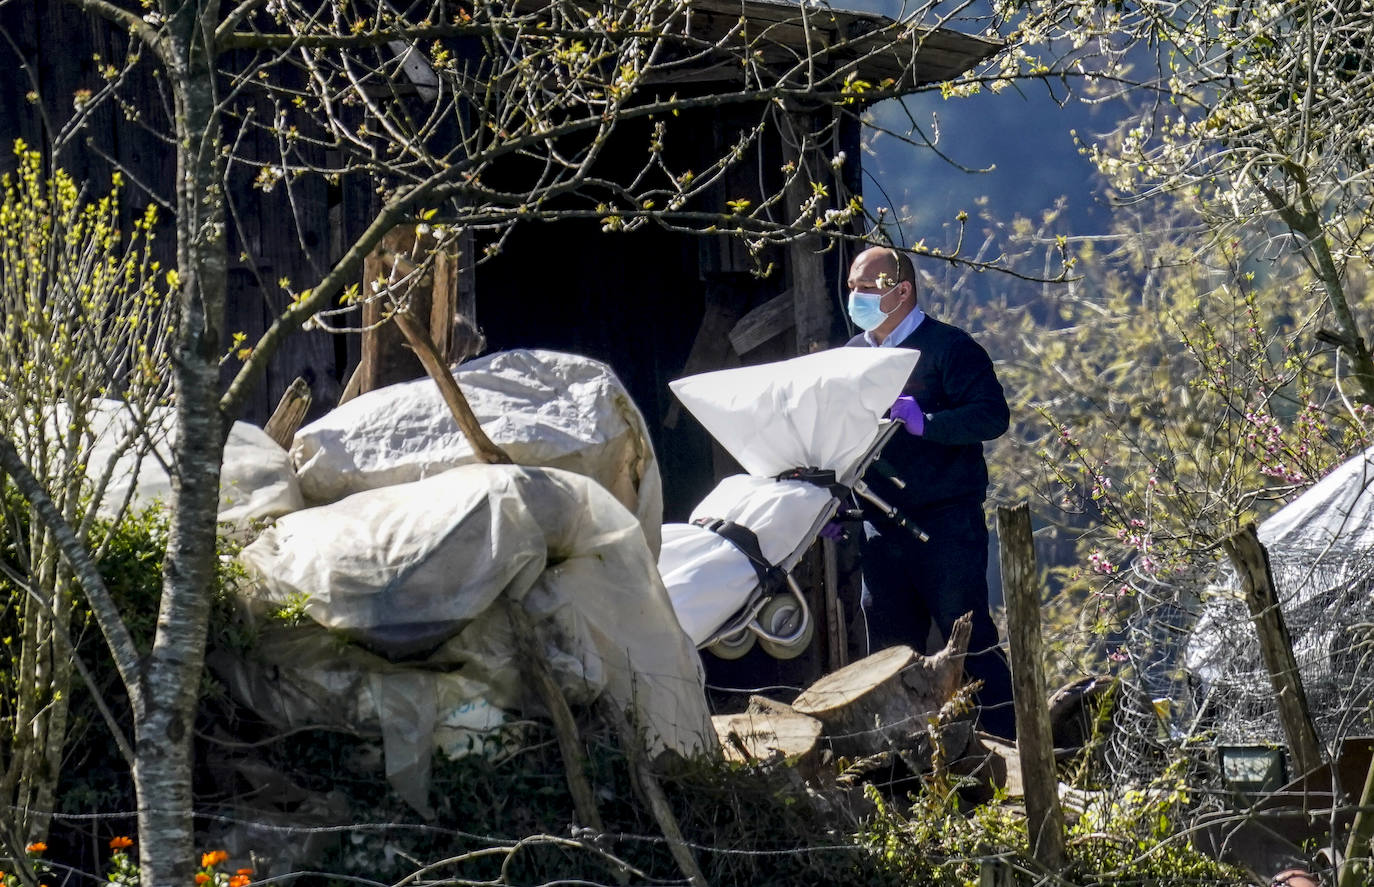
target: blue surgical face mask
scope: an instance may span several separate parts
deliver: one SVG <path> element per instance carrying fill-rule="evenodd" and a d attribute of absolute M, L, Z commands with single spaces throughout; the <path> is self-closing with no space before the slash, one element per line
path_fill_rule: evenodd
<path fill-rule="evenodd" d="M 879 294 L 865 293 L 852 290 L 849 294 L 847 308 L 849 316 L 856 326 L 865 331 L 870 331 L 877 328 L 900 306 L 900 302 L 889 312 L 882 311 L 880 307 L 881 300 L 886 293 Z"/>

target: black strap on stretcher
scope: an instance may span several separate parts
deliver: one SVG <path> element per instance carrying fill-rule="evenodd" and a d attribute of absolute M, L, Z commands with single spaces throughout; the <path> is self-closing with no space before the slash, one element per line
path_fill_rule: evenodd
<path fill-rule="evenodd" d="M 761 586 L 765 592 L 772 593 L 777 591 L 785 585 L 786 575 L 783 570 L 769 562 L 763 555 L 757 535 L 747 527 L 729 520 L 706 518 L 702 518 L 692 522 L 697 526 L 709 530 L 726 539 L 749 560 L 758 577 Z"/>
<path fill-rule="evenodd" d="M 835 470 L 821 469 L 814 467 L 804 468 L 793 468 L 776 475 L 774 479 L 779 481 L 790 480 L 802 481 L 828 490 L 834 498 L 841 500 L 848 495 L 849 489 L 838 483 Z"/>

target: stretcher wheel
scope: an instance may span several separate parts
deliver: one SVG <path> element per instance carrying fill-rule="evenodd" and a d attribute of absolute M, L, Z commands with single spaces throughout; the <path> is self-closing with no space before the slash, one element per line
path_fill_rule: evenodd
<path fill-rule="evenodd" d="M 743 657 L 754 647 L 757 637 L 753 632 L 747 629 L 742 629 L 739 633 L 719 639 L 706 647 L 707 651 L 724 660 L 734 660 Z"/>
<path fill-rule="evenodd" d="M 790 636 L 799 630 L 798 622 L 805 619 L 805 625 L 800 636 L 791 642 L 783 643 L 760 637 L 759 642 L 764 651 L 774 658 L 783 660 L 798 657 L 809 645 L 815 633 L 815 619 L 809 619 L 794 596 L 787 594 L 781 594 L 773 597 L 764 605 L 755 620 L 768 633 L 779 636 Z"/>

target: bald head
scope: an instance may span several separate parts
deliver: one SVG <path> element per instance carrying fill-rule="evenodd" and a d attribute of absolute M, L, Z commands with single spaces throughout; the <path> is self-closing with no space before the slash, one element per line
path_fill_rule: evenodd
<path fill-rule="evenodd" d="M 1275 875 L 1270 882 L 1270 887 L 1319 887 L 1319 883 L 1313 875 L 1304 869 L 1289 869 Z"/>
<path fill-rule="evenodd" d="M 901 282 L 910 282 L 913 302 L 915 298 L 915 274 L 913 265 L 908 255 L 900 250 L 887 247 L 871 247 L 859 253 L 852 264 L 849 279 L 851 289 L 855 289 L 856 273 L 884 289 Z"/>
<path fill-rule="evenodd" d="M 864 250 L 855 257 L 848 276 L 848 286 L 852 292 L 877 295 L 881 298 L 878 307 L 886 316 L 882 323 L 868 332 L 880 343 L 916 308 L 917 296 L 914 269 L 909 257 L 898 249 L 875 247 Z"/>

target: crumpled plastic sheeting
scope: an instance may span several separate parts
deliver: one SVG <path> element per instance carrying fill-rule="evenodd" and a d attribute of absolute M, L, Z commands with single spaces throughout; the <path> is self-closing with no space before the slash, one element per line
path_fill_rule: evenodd
<path fill-rule="evenodd" d="M 683 630 L 700 646 L 741 607 L 759 582 L 751 562 L 732 542 L 703 527 L 685 524 L 668 524 L 663 527 L 663 545 L 658 565 Z M 736 474 L 722 480 L 694 510 L 690 520 L 721 519 L 741 524 L 755 533 L 765 560 L 789 571 L 810 546 L 821 526 L 835 511 L 837 503 L 828 490 L 803 481 L 782 481 Z"/>
<path fill-rule="evenodd" d="M 519 465 L 561 468 L 596 479 L 638 518 L 652 550 L 657 554 L 663 509 L 661 477 L 644 419 L 609 366 L 582 356 L 542 350 L 513 350 L 490 355 L 458 366 L 454 376 L 487 435 Z M 291 449 L 305 497 L 313 503 L 331 502 L 357 492 L 413 481 L 477 461 L 433 381 L 426 378 L 380 388 L 349 401 L 298 432 Z"/>
<path fill-rule="evenodd" d="M 873 440 L 880 419 L 895 401 L 920 356 L 913 349 L 838 348 L 781 361 L 696 375 L 672 382 L 669 387 L 701 424 L 750 474 L 770 477 L 794 468 L 811 467 L 843 471 L 853 466 Z"/>
<path fill-rule="evenodd" d="M 125 402 L 100 399 L 88 419 L 94 440 L 87 462 L 87 475 L 94 480 L 110 470 L 110 480 L 101 501 L 99 514 L 107 519 L 115 516 L 132 489 L 131 505 L 136 508 L 170 500 L 171 480 L 164 465 L 169 464 L 174 443 L 175 417 L 172 408 L 156 407 L 141 424 Z M 234 422 L 226 444 L 221 474 L 219 520 L 246 529 L 252 522 L 289 513 L 305 506 L 289 455 L 259 427 L 243 422 Z"/>
<path fill-rule="evenodd" d="M 307 509 L 282 518 L 239 555 L 256 581 L 255 599 L 276 606 L 306 599 L 306 611 L 317 623 L 356 640 L 384 656 L 453 669 L 488 688 L 487 702 L 502 708 L 520 708 L 525 701 L 520 655 L 505 607 L 521 606 L 546 642 L 545 656 L 569 700 L 588 703 L 604 691 L 630 714 L 655 750 L 672 749 L 686 754 L 714 748 L 699 658 L 678 624 L 637 519 L 593 479 L 559 469 L 470 464 L 417 482 L 358 493 L 334 504 Z"/>
<path fill-rule="evenodd" d="M 506 722 L 506 713 L 489 702 L 490 688 L 455 670 L 422 670 L 412 665 L 393 663 L 358 646 L 342 643 L 322 628 L 308 624 L 301 626 L 268 626 L 261 631 L 249 656 L 240 656 L 224 648 L 210 651 L 208 663 L 241 702 L 253 709 L 257 715 L 283 732 L 301 728 L 329 728 L 383 739 L 386 776 L 401 798 L 421 812 L 428 812 L 427 797 L 433 748 L 437 747 L 453 758 L 486 751 L 485 739 Z"/>

